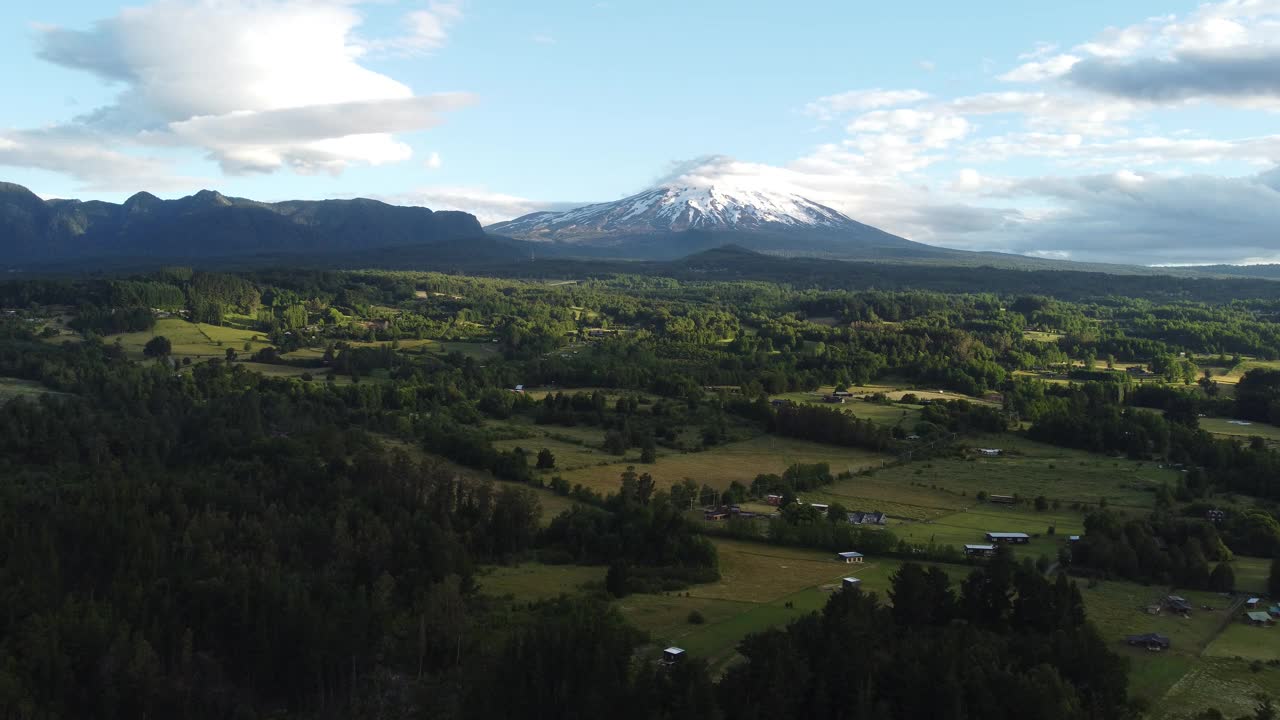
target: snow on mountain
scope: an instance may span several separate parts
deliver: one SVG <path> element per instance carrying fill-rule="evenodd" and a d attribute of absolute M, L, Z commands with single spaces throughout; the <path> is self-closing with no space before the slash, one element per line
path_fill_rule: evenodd
<path fill-rule="evenodd" d="M 587 240 L 609 235 L 697 230 L 788 230 L 805 229 L 852 230 L 865 227 L 835 210 L 795 194 L 746 185 L 716 182 L 703 184 L 677 182 L 657 187 L 614 202 L 594 204 L 563 212 L 539 212 L 489 226 L 488 232 L 530 240 Z"/>

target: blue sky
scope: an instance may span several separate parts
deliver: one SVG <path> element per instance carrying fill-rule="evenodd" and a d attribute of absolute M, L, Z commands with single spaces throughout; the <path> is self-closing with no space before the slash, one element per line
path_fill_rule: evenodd
<path fill-rule="evenodd" d="M 362 196 L 473 212 L 488 222 L 547 207 L 620 198 L 671 174 L 727 182 L 761 178 L 909 238 L 952 246 L 1091 260 L 1158 263 L 1271 260 L 1279 257 L 1280 135 L 1280 1 L 1187 2 L 798 2 L 784 5 L 746 0 L 499 2 L 495 0 L 139 0 L 131 5 L 102 0 L 0 4 L 0 85 L 13 100 L 0 108 L 0 176 L 46 196 L 120 200 L 140 189 L 173 198 L 203 187 L 266 200 Z"/>

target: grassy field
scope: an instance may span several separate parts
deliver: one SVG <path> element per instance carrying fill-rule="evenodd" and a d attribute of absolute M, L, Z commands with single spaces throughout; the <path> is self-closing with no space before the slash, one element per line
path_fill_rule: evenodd
<path fill-rule="evenodd" d="M 1231 563 L 1235 573 L 1236 585 L 1236 590 L 1240 592 L 1261 593 L 1266 592 L 1268 579 L 1270 571 L 1270 560 L 1265 558 L 1257 558 L 1238 556 Z"/>
<path fill-rule="evenodd" d="M 1196 606 L 1189 619 L 1167 613 L 1151 616 L 1143 609 L 1168 593 L 1168 589 L 1125 582 L 1104 582 L 1091 589 L 1081 583 L 1081 592 L 1086 604 L 1087 615 L 1114 650 L 1129 659 L 1131 695 L 1143 698 L 1155 706 L 1189 713 L 1197 708 L 1167 704 L 1170 689 L 1181 683 L 1185 675 L 1201 665 L 1200 654 L 1208 647 L 1223 624 L 1230 619 L 1228 609 L 1231 601 L 1215 593 L 1192 591 L 1178 591 Z M 1159 633 L 1170 637 L 1171 647 L 1167 652 L 1155 653 L 1126 646 L 1124 636 L 1149 632 Z M 1159 712 L 1152 717 L 1166 717 L 1167 713 Z M 1212 610 L 1200 609 L 1206 605 L 1216 609 Z"/>
<path fill-rule="evenodd" d="M 1280 629 L 1273 627 L 1258 627 L 1249 625 L 1237 618 L 1224 629 L 1205 650 L 1204 654 L 1209 657 L 1238 658 L 1246 660 L 1280 661 Z"/>
<path fill-rule="evenodd" d="M 21 379 L 0 377 L 0 405 L 16 397 L 32 397 L 43 394 L 56 394 L 38 382 Z"/>
<path fill-rule="evenodd" d="M 896 484 L 922 483 L 972 498 L 978 491 L 1006 495 L 1015 494 L 1029 500 L 1040 494 L 1064 504 L 1075 502 L 1095 503 L 1105 497 L 1110 505 L 1144 508 L 1152 504 L 1154 490 L 1164 482 L 1173 487 L 1178 476 L 1177 471 L 1159 468 L 1157 464 L 1110 458 L 1085 452 L 1038 443 L 1009 434 L 969 440 L 971 446 L 1000 448 L 1006 452 L 1002 457 L 967 459 L 934 459 L 884 468 L 875 472 L 872 477 Z"/>
<path fill-rule="evenodd" d="M 161 318 L 152 330 L 112 336 L 111 341 L 118 340 L 131 359 L 144 359 L 143 346 L 155 336 L 163 336 L 169 339 L 172 345 L 172 355 L 177 358 L 189 357 L 193 360 L 224 357 L 226 349 L 231 348 L 239 354 L 244 354 L 244 344 L 249 341 L 252 353 L 269 346 L 265 336 L 259 331 L 194 323 L 178 318 Z"/>
<path fill-rule="evenodd" d="M 884 480 L 877 473 L 867 476 L 858 476 L 845 480 L 839 480 L 831 485 L 802 493 L 804 502 L 825 503 L 838 503 L 851 510 L 882 511 L 897 519 L 924 521 L 939 518 L 959 511 L 975 502 L 972 498 L 906 481 Z"/>
<path fill-rule="evenodd" d="M 476 578 L 483 593 L 499 597 L 511 596 L 521 601 L 534 601 L 558 597 L 562 594 L 575 594 L 591 584 L 601 584 L 607 569 L 602 566 L 553 565 L 532 562 L 514 566 L 501 566 L 488 568 Z"/>
<path fill-rule="evenodd" d="M 1264 665 L 1258 672 L 1254 672 L 1247 661 L 1222 658 L 1205 657 L 1190 666 L 1184 674 L 1177 678 L 1165 695 L 1152 708 L 1149 717 L 1183 717 L 1200 709 L 1216 708 L 1229 718 L 1246 716 L 1253 717 L 1257 694 L 1264 693 L 1274 698 L 1280 696 L 1280 669 Z"/>
<path fill-rule="evenodd" d="M 1067 542 L 1068 535 L 1083 533 L 1083 515 L 1077 512 L 1063 511 L 1036 512 L 1032 510 L 989 504 L 975 504 L 965 510 L 930 521 L 893 523 L 889 527 L 895 535 L 916 544 L 952 545 L 958 548 L 965 544 L 986 543 L 985 532 L 1025 532 L 1033 537 L 1029 543 L 1012 546 L 1017 556 L 1036 558 L 1043 554 L 1056 561 L 1058 549 Z M 1052 526 L 1055 530 L 1055 535 L 1049 535 L 1046 530 Z"/>
<path fill-rule="evenodd" d="M 861 565 L 844 565 L 833 560 L 829 553 L 728 540 L 716 539 L 722 578 L 716 583 L 694 586 L 685 594 L 631 596 L 617 602 L 622 613 L 635 625 L 650 632 L 660 644 L 675 644 L 707 660 L 718 673 L 734 660 L 738 643 L 748 634 L 784 624 L 808 612 L 822 608 L 831 592 L 840 588 L 841 578 L 852 575 L 862 579 L 864 590 L 883 595 L 899 565 L 897 561 L 872 559 Z M 688 614 L 697 609 L 706 619 L 704 624 L 689 624 Z M 959 580 L 968 568 L 948 567 L 954 580 Z"/>
<path fill-rule="evenodd" d="M 766 435 L 762 435 L 752 439 L 723 445 L 699 453 L 674 453 L 664 456 L 660 454 L 656 463 L 637 467 L 641 471 L 651 473 L 661 487 L 669 487 L 689 477 L 698 483 L 724 489 L 735 480 L 747 485 L 760 473 L 781 473 L 792 464 L 825 462 L 830 465 L 832 473 L 847 471 L 855 472 L 880 465 L 889 458 L 871 452 Z M 579 483 L 600 492 L 612 492 L 618 488 L 620 474 L 628 464 L 635 464 L 633 459 L 612 464 L 591 466 L 561 473 L 570 484 Z"/>
<path fill-rule="evenodd" d="M 1274 443 L 1280 442 L 1280 428 L 1270 424 L 1257 422 L 1246 422 L 1246 424 L 1238 424 L 1245 421 L 1233 421 L 1223 418 L 1199 418 L 1199 428 L 1216 435 L 1243 437 L 1261 437 L 1269 442 Z"/>

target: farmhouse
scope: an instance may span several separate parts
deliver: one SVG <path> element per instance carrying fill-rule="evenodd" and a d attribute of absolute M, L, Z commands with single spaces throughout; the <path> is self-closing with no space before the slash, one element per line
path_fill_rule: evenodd
<path fill-rule="evenodd" d="M 1193 610 L 1193 605 L 1183 597 L 1174 595 L 1168 595 L 1163 603 L 1166 608 L 1175 612 L 1184 613 L 1188 613 Z"/>
<path fill-rule="evenodd" d="M 847 564 L 860 563 L 864 562 L 864 557 L 861 553 L 850 551 L 837 553 L 837 560 Z"/>
<path fill-rule="evenodd" d="M 996 495 L 988 495 L 988 501 L 992 503 L 1005 504 L 1009 504 L 1011 505 L 1016 503 L 1016 497 L 1009 495 Z"/>
<path fill-rule="evenodd" d="M 887 517 L 885 513 L 878 511 L 870 512 L 858 511 L 848 513 L 848 522 L 854 525 L 884 525 L 887 521 Z"/>
<path fill-rule="evenodd" d="M 990 542 L 997 543 L 1003 543 L 1024 544 L 1029 542 L 1030 538 L 1028 534 L 1020 532 L 987 532 L 986 537 Z"/>
<path fill-rule="evenodd" d="M 828 504 L 816 503 L 810 503 L 809 506 L 821 512 L 825 512 L 828 511 L 830 506 Z"/>
<path fill-rule="evenodd" d="M 985 457 L 997 457 L 1001 455 L 1003 451 L 1001 449 L 991 448 L 983 448 L 978 450 L 979 454 Z"/>
<path fill-rule="evenodd" d="M 1257 626 L 1270 626 L 1276 621 L 1266 612 L 1255 611 L 1246 613 L 1248 623 Z"/>
<path fill-rule="evenodd" d="M 787 400 L 783 399 L 775 399 L 770 401 L 770 404 L 774 407 L 781 407 L 789 405 L 791 403 Z"/>
<path fill-rule="evenodd" d="M 1171 641 L 1167 636 L 1156 633 L 1145 633 L 1147 634 L 1130 635 L 1126 637 L 1126 641 L 1130 646 L 1144 647 L 1149 650 L 1156 651 L 1168 650 L 1171 646 Z"/>
<path fill-rule="evenodd" d="M 854 577 L 846 577 L 842 579 L 842 589 L 854 589 L 860 587 L 861 583 L 861 579 Z"/>
<path fill-rule="evenodd" d="M 714 509 L 704 511 L 704 520 L 709 521 L 722 521 L 728 518 L 729 514 L 728 510 L 724 508 L 716 508 Z"/>
<path fill-rule="evenodd" d="M 782 502 L 783 496 L 780 494 L 767 494 L 765 497 L 765 501 L 768 505 L 775 506 L 780 506 Z"/>
<path fill-rule="evenodd" d="M 989 557 L 994 555 L 996 549 L 995 545 L 987 544 L 966 544 L 964 547 L 964 554 L 969 557 Z"/>
<path fill-rule="evenodd" d="M 685 650 L 675 646 L 664 649 L 662 659 L 662 663 L 665 665 L 673 665 L 683 660 L 685 654 Z"/>
<path fill-rule="evenodd" d="M 825 395 L 822 399 L 824 403 L 839 404 L 845 404 L 846 398 L 833 395 Z"/>
<path fill-rule="evenodd" d="M 1260 598 L 1254 597 L 1247 599 L 1246 608 L 1250 610 L 1256 609 L 1260 601 Z"/>

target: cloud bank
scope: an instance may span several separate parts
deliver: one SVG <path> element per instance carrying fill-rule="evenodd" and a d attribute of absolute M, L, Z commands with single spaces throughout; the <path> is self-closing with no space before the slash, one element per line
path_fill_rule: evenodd
<path fill-rule="evenodd" d="M 419 96 L 401 82 L 363 66 L 360 60 L 374 54 L 421 54 L 445 44 L 449 28 L 462 18 L 458 4 L 437 0 L 402 17 L 397 35 L 370 39 L 357 34 L 363 20 L 357 0 L 158 0 L 96 23 L 88 29 L 44 28 L 38 39 L 38 56 L 47 62 L 92 75 L 120 90 L 113 102 L 50 129 L 0 129 L 0 164 L 42 168 L 72 174 L 90 188 L 124 190 L 176 180 L 162 159 L 165 147 L 199 148 L 228 174 L 274 172 L 285 168 L 302 173 L 338 173 L 355 164 L 379 165 L 407 160 L 413 150 L 394 136 L 442 123 L 442 115 L 467 105 L 474 98 L 461 94 Z"/>

